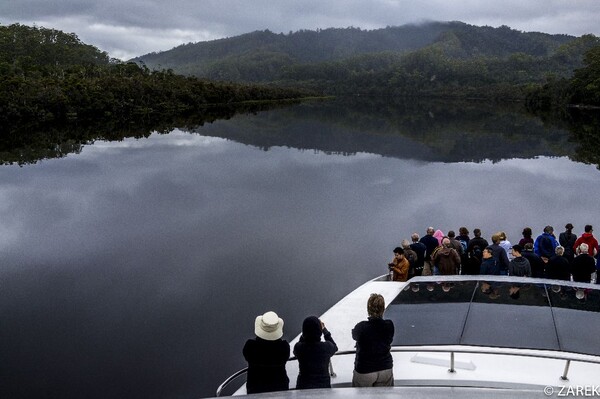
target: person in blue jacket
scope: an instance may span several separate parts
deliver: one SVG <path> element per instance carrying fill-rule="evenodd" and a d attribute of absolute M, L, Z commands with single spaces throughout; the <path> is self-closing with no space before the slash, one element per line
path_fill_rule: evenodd
<path fill-rule="evenodd" d="M 537 237 L 534 243 L 534 251 L 537 255 L 541 257 L 545 264 L 549 259 L 555 255 L 555 248 L 559 245 L 556 239 L 553 234 L 554 230 L 552 226 L 546 226 L 542 234 Z"/>

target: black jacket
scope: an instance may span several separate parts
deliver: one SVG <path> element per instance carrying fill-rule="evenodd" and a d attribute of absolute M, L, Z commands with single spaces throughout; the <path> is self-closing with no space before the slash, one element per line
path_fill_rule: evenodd
<path fill-rule="evenodd" d="M 369 317 L 367 321 L 362 321 L 357 324 L 352 331 L 352 336 L 356 343 L 356 349 L 355 368 L 356 372 L 363 374 L 390 369 L 393 367 L 393 359 L 390 351 L 394 336 L 394 325 L 392 321 L 374 317 Z"/>
<path fill-rule="evenodd" d="M 572 269 L 573 281 L 578 282 L 590 283 L 591 275 L 596 269 L 594 258 L 586 253 L 578 255 L 574 259 L 572 265 Z"/>
<path fill-rule="evenodd" d="M 295 343 L 293 354 L 297 357 L 299 365 L 299 373 L 296 386 L 297 389 L 326 388 L 330 388 L 329 361 L 338 349 L 328 330 L 324 328 L 323 335 L 325 342 L 320 341 L 309 341 L 301 337 L 299 342 Z"/>
<path fill-rule="evenodd" d="M 248 363 L 247 380 L 246 386 L 248 394 L 285 390 L 289 390 L 289 379 L 286 372 L 285 365 L 290 355 L 290 347 L 287 341 L 280 339 L 272 341 L 257 338 L 248 340 L 243 349 L 243 355 Z"/>

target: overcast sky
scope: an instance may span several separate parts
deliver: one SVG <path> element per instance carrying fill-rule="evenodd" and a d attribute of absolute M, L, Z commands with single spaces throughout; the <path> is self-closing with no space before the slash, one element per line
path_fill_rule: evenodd
<path fill-rule="evenodd" d="M 600 36 L 600 0 L 422 0 L 416 1 L 398 0 L 144 0 L 0 0 L 0 25 L 16 23 L 41 26 L 74 33 L 84 42 L 107 52 L 112 57 L 124 60 L 154 51 L 165 51 L 183 43 L 211 40 L 234 36 L 252 31 L 268 29 L 277 33 L 308 29 L 355 26 L 364 29 L 373 29 L 431 20 L 438 21 L 460 21 L 475 25 L 501 26 L 506 25 L 518 30 L 569 34 L 577 36 L 588 33 Z"/>

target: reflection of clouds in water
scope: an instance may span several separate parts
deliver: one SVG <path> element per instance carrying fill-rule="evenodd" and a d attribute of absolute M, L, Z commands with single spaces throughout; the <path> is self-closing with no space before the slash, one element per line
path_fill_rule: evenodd
<path fill-rule="evenodd" d="M 486 237 L 501 229 L 515 242 L 525 222 L 537 233 L 546 223 L 554 223 L 557 231 L 567 220 L 582 228 L 598 198 L 598 170 L 563 159 L 547 158 L 480 163 L 427 163 L 363 153 L 347 156 L 275 147 L 267 151 L 222 139 L 178 132 L 167 135 L 152 135 L 149 139 L 102 142 L 84 147 L 82 153 L 23 167 L 0 168 L 0 246 L 3 256 L 3 272 L 45 269 L 48 274 L 64 272 L 63 286 L 52 285 L 64 300 L 56 303 L 89 302 L 81 311 L 84 317 L 115 326 L 115 337 L 108 333 L 106 341 L 134 345 L 141 330 L 152 342 L 138 348 L 142 353 L 162 341 L 165 348 L 185 344 L 181 352 L 205 347 L 207 340 L 214 340 L 205 318 L 248 326 L 248 330 L 228 329 L 227 342 L 240 341 L 250 332 L 254 316 L 274 306 L 289 320 L 288 337 L 297 333 L 305 314 L 318 314 L 364 280 L 382 273 L 394 247 L 414 230 L 422 234 L 427 226 L 456 230 L 462 225 L 482 228 Z M 160 352 L 164 362 L 153 362 L 151 373 L 159 382 L 166 370 L 206 370 L 202 355 L 175 369 L 169 361 L 173 355 Z M 41 281 L 22 290 L 43 303 L 47 293 Z M 239 357 L 238 348 L 226 346 L 231 354 L 222 356 L 229 369 Z M 129 329 L 128 311 L 150 326 L 135 325 Z M 9 296 L 5 309 L 27 305 Z M 68 306 L 56 308 L 66 318 L 73 317 Z M 113 363 L 126 365 L 132 359 L 119 358 Z M 234 294 L 223 299 L 223 285 Z M 77 337 L 86 349 L 88 337 Z M 57 319 L 48 312 L 48 324 Z M 579 195 L 583 186 L 590 195 Z M 165 331 L 163 336 L 154 336 L 161 328 Z M 40 341 L 34 333 L 31 342 Z"/>

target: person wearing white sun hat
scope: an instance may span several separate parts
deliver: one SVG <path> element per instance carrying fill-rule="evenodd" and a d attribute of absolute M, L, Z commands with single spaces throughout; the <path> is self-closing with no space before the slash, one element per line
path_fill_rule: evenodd
<path fill-rule="evenodd" d="M 266 392 L 289 390 L 289 379 L 286 372 L 285 365 L 290 356 L 290 347 L 288 342 L 282 339 L 284 322 L 274 311 L 270 311 L 256 317 L 254 331 L 257 338 L 248 340 L 243 349 L 243 354 L 248 364 L 246 388 L 248 394 Z"/>

